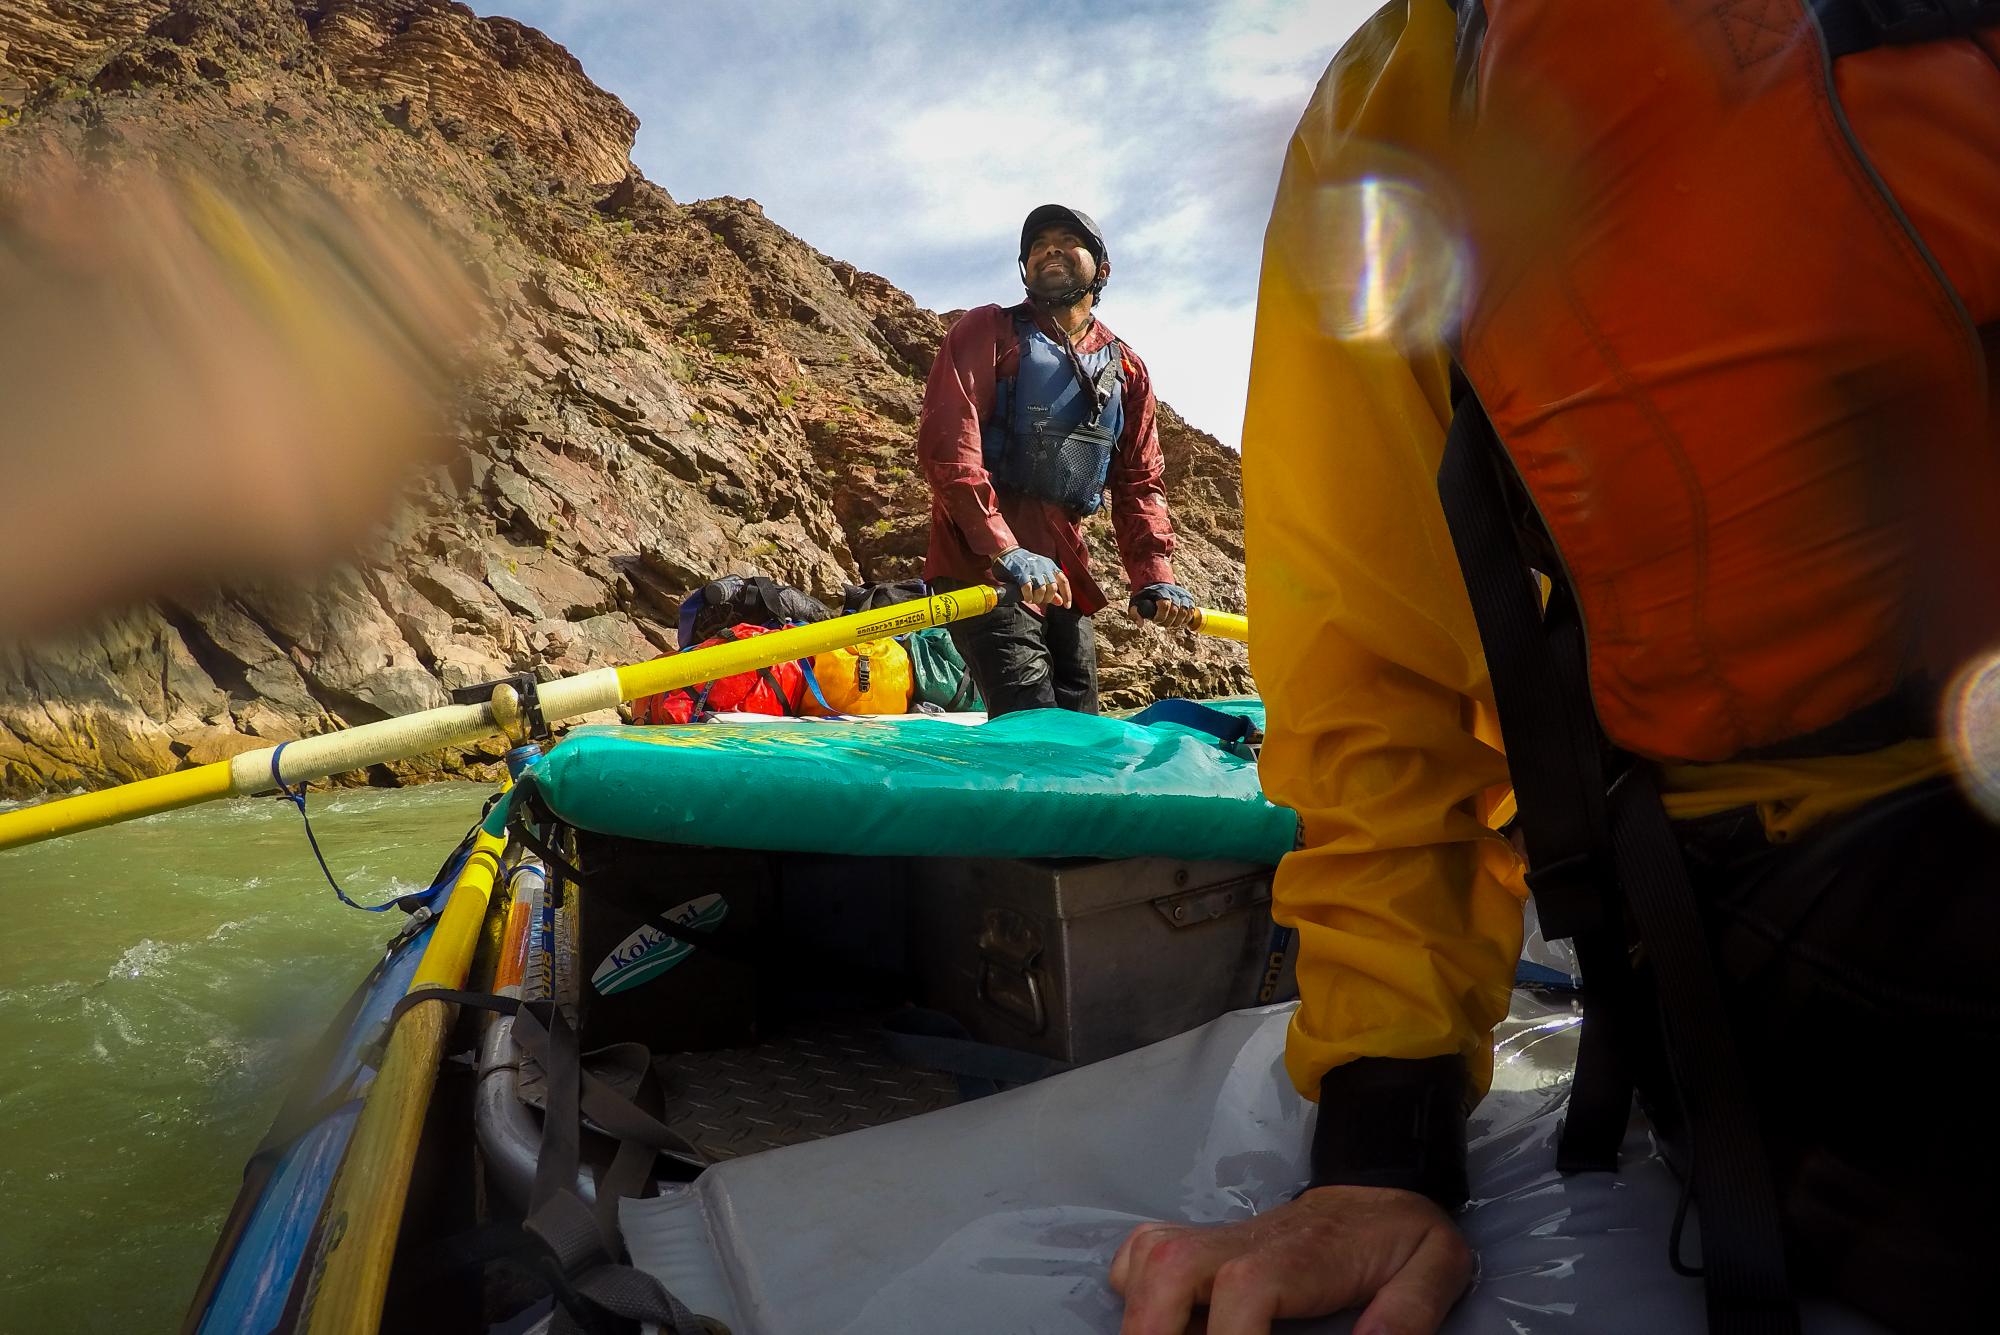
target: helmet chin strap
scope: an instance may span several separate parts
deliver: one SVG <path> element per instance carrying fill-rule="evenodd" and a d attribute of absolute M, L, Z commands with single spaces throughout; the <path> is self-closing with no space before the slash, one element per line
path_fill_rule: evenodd
<path fill-rule="evenodd" d="M 1088 286 L 1068 289 L 1053 295 L 1045 296 L 1035 291 L 1029 281 L 1024 260 L 1016 263 L 1027 295 L 1031 303 L 1046 308 L 1065 308 L 1081 302 L 1086 296 L 1095 297 L 1103 290 L 1108 275 L 1100 269 L 1094 281 Z"/>

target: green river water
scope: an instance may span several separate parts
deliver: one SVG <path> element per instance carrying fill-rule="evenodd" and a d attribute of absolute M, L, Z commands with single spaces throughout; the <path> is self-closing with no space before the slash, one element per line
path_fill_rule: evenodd
<path fill-rule="evenodd" d="M 362 913 L 339 904 L 321 876 L 290 804 L 248 798 L 192 809 L 0 854 L 5 923 L 0 947 L 0 1332 L 150 1332 L 176 1329 L 235 1191 L 244 1160 L 264 1134 L 302 1058 L 404 915 Z M 345 890 L 363 904 L 422 887 L 474 818 L 490 788 L 443 783 L 414 789 L 316 791 L 309 800 L 315 832 Z"/>

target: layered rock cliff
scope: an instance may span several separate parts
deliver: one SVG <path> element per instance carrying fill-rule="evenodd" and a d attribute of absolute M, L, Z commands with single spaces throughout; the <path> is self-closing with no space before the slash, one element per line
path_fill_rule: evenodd
<path fill-rule="evenodd" d="M 401 201 L 462 253 L 494 304 L 492 365 L 466 392 L 445 465 L 429 470 L 363 556 L 312 583 L 237 584 L 111 613 L 72 635 L 0 648 L 0 796 L 108 783 L 228 756 L 239 749 L 443 703 L 448 688 L 522 669 L 553 676 L 670 649 L 678 600 L 716 573 L 761 571 L 836 601 L 842 584 L 916 574 L 923 552 L 929 495 L 913 461 L 923 377 L 947 324 L 882 279 L 818 252 L 742 199 L 679 203 L 630 164 L 636 118 L 554 42 L 523 25 L 434 0 L 72 0 L 0 9 L 0 184 L 26 154 L 67 154 L 88 167 L 171 144 L 180 156 L 334 183 L 358 180 Z M 1163 408 L 1161 420 L 1181 579 L 1210 606 L 1242 607 L 1239 470 L 1234 455 Z M 1100 617 L 1105 700 L 1112 705 L 1248 689 L 1241 648 L 1138 628 Z M 378 783 L 482 768 L 491 752 L 437 756 L 369 776 Z M 1095 558 L 1117 571 L 1108 520 L 1092 524 Z"/>

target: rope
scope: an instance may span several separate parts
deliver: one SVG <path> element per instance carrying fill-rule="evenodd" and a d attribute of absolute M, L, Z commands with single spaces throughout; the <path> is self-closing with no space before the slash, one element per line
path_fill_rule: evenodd
<path fill-rule="evenodd" d="M 280 770 L 280 760 L 283 750 L 291 743 L 285 742 L 274 748 L 271 761 L 272 779 L 284 796 L 292 802 L 300 814 L 309 844 L 323 874 L 339 900 L 348 907 L 367 912 L 382 912 L 394 907 L 408 907 L 406 901 L 416 900 L 421 904 L 436 888 L 435 883 L 430 889 L 415 896 L 399 896 L 375 905 L 357 903 L 344 892 L 333 875 L 314 834 L 306 806 L 307 781 L 302 781 L 296 791 L 283 780 Z"/>

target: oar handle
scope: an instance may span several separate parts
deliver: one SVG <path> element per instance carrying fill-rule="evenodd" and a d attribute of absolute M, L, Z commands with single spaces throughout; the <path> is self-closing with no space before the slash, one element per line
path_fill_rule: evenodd
<path fill-rule="evenodd" d="M 1227 613 L 1205 608 L 1197 608 L 1190 629 L 1197 633 L 1238 642 L 1247 642 L 1247 618 L 1237 614 Z M 1155 619 L 1159 608 L 1159 600 L 1154 596 L 1142 594 L 1136 596 L 1133 601 L 1140 617 L 1147 620 Z"/>

